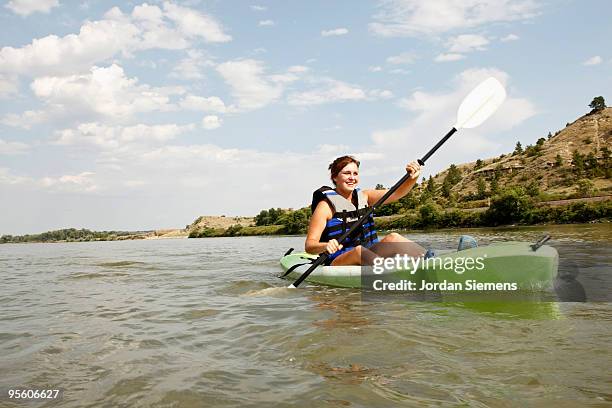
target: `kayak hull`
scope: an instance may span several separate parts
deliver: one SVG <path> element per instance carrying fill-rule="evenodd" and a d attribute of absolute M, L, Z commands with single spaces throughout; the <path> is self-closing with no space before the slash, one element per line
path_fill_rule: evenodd
<path fill-rule="evenodd" d="M 438 282 L 459 283 L 464 285 L 468 281 L 495 283 L 516 283 L 519 289 L 524 290 L 536 291 L 549 288 L 557 273 L 559 258 L 555 248 L 545 245 L 533 251 L 529 242 L 504 242 L 486 246 L 467 249 L 460 251 L 447 251 L 431 259 L 427 266 L 423 265 L 416 268 L 400 268 L 385 270 L 379 277 L 387 281 L 411 280 L 417 282 L 423 281 L 433 283 Z M 307 282 L 337 287 L 361 288 L 372 281 L 372 276 L 367 277 L 362 274 L 373 274 L 368 269 L 360 266 L 319 266 L 306 278 Z M 310 264 L 318 256 L 303 253 L 292 253 L 281 258 L 280 263 L 285 272 L 297 265 L 302 264 L 283 277 L 295 280 L 309 268 Z M 456 268 L 459 262 L 458 258 L 478 260 L 478 268 Z"/>

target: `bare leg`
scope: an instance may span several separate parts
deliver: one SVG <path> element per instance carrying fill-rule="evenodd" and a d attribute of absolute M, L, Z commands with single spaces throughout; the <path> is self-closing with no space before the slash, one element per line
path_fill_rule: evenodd
<path fill-rule="evenodd" d="M 375 258 L 382 257 L 392 257 L 398 254 L 403 255 L 405 254 L 411 257 L 419 257 L 423 256 L 426 250 L 415 242 L 411 241 L 397 233 L 390 233 L 379 242 L 373 245 L 369 248 L 365 248 L 360 245 L 349 251 L 340 255 L 332 261 L 331 266 L 350 265 L 373 265 Z"/>
<path fill-rule="evenodd" d="M 398 254 L 403 255 L 405 254 L 412 257 L 420 257 L 424 255 L 427 249 L 397 233 L 391 233 L 386 236 L 379 242 L 371 246 L 369 250 L 376 253 L 379 257 L 391 257 Z"/>
<path fill-rule="evenodd" d="M 380 256 L 370 250 L 359 245 L 353 249 L 344 253 L 340 255 L 332 261 L 331 266 L 350 265 L 361 265 L 363 261 L 367 265 L 372 265 L 375 258 Z"/>

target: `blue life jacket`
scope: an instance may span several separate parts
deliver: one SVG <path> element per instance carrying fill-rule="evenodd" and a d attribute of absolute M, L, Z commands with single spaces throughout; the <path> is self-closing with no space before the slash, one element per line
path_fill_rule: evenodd
<path fill-rule="evenodd" d="M 332 239 L 337 239 L 347 231 L 360 217 L 366 213 L 368 209 L 367 196 L 358 187 L 354 190 L 351 202 L 339 194 L 332 188 L 327 186 L 323 186 L 314 192 L 311 207 L 313 213 L 320 200 L 325 200 L 331 207 L 333 214 L 331 219 L 326 222 L 326 226 L 320 238 L 320 242 L 328 242 Z M 341 254 L 349 251 L 359 245 L 369 247 L 379 241 L 374 226 L 373 214 L 368 219 L 348 237 L 344 241 L 339 243 L 343 245 L 342 249 L 328 256 L 327 263 L 328 264 Z"/>

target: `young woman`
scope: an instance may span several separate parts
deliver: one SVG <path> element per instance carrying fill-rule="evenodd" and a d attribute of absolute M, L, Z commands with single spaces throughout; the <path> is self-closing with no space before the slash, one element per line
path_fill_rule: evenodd
<path fill-rule="evenodd" d="M 353 156 L 343 156 L 334 160 L 329 167 L 331 179 L 336 188 L 322 187 L 313 193 L 312 215 L 305 244 L 305 251 L 316 255 L 325 251 L 329 254 L 326 265 L 360 265 L 363 260 L 369 262 L 377 256 L 388 257 L 398 253 L 413 256 L 422 256 L 425 252 L 424 248 L 396 233 L 392 233 L 379 240 L 374 229 L 373 216 L 368 220 L 341 244 L 336 239 L 352 226 L 367 210 L 385 194 L 388 190 L 362 190 L 357 187 L 359 180 L 359 162 Z M 406 171 L 410 172 L 410 178 L 389 197 L 385 203 L 397 201 L 408 193 L 416 183 L 420 174 L 420 165 L 415 161 L 406 165 Z M 397 243 L 394 245 L 383 245 L 382 243 Z"/>

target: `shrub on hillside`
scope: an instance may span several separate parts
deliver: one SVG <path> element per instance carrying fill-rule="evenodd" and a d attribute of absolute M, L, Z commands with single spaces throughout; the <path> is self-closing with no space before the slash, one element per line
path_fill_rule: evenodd
<path fill-rule="evenodd" d="M 512 187 L 495 196 L 491 201 L 491 205 L 487 211 L 485 216 L 488 224 L 491 225 L 510 224 L 521 221 L 523 214 L 533 208 L 532 198 L 528 196 L 523 187 Z"/>
<path fill-rule="evenodd" d="M 442 212 L 440 206 L 431 201 L 429 201 L 420 207 L 418 211 L 419 211 L 420 221 L 421 226 L 425 228 L 430 227 L 437 227 L 441 220 Z"/>

